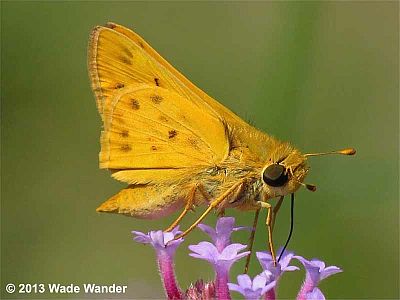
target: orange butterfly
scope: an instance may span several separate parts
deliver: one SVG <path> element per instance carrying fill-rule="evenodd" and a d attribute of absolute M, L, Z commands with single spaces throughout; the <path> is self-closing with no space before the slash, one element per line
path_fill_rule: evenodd
<path fill-rule="evenodd" d="M 99 26 L 94 29 L 90 38 L 88 56 L 89 72 L 98 107 L 104 126 L 101 136 L 100 168 L 111 170 L 113 178 L 128 183 L 127 187 L 102 204 L 96 211 L 123 214 L 139 218 L 160 218 L 182 208 L 182 212 L 167 230 L 174 228 L 191 208 L 204 204 L 208 208 L 181 236 L 187 235 L 211 210 L 223 211 L 227 208 L 256 211 L 256 220 L 261 207 L 268 210 L 267 220 L 270 250 L 275 261 L 272 233 L 275 218 L 284 196 L 293 193 L 302 185 L 313 191 L 315 186 L 302 183 L 308 171 L 306 163 L 308 156 L 334 153 L 350 155 L 356 153 L 352 148 L 326 153 L 302 154 L 287 142 L 282 142 L 254 128 L 194 85 L 166 61 L 138 35 L 125 27 L 109 22 L 106 26 Z M 268 201 L 273 198 L 280 198 L 274 209 Z"/>

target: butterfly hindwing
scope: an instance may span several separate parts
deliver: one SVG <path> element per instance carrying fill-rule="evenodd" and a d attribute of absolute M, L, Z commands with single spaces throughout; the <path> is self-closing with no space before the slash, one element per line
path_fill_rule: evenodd
<path fill-rule="evenodd" d="M 167 187 L 160 189 L 158 186 L 136 185 L 121 190 L 121 191 L 103 203 L 96 211 L 100 212 L 117 213 L 144 219 L 153 219 L 162 217 L 167 215 L 183 206 L 184 203 L 182 198 L 175 194 L 175 190 L 173 186 Z"/>

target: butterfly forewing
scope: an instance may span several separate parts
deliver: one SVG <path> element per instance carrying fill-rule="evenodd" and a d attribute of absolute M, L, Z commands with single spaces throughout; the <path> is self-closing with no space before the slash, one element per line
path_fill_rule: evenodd
<path fill-rule="evenodd" d="M 211 108 L 227 121 L 239 124 L 243 126 L 247 125 L 243 120 L 209 96 L 191 82 L 164 59 L 143 39 L 138 35 L 129 29 L 114 23 L 108 23 L 107 27 L 99 26 L 93 30 L 89 44 L 89 70 L 93 88 L 96 94 L 99 111 L 102 113 L 104 100 L 112 94 L 121 84 L 130 84 L 143 83 L 154 84 L 172 90 L 191 101 L 196 105 L 202 108 L 207 107 Z"/>
<path fill-rule="evenodd" d="M 102 135 L 102 148 L 100 156 L 100 164 L 101 168 L 118 169 L 190 168 L 196 166 L 208 166 L 220 162 L 228 155 L 229 145 L 226 129 L 222 121 L 214 114 L 200 109 L 191 102 L 177 94 L 166 89 L 155 86 L 143 85 L 139 85 L 132 87 L 128 86 L 124 88 L 106 103 L 104 110 L 104 117 L 105 129 Z"/>

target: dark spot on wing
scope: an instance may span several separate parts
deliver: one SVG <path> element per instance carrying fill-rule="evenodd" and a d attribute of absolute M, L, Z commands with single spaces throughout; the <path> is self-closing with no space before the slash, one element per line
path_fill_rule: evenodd
<path fill-rule="evenodd" d="M 159 115 L 159 120 L 163 122 L 168 122 L 168 118 L 163 115 L 161 115 L 160 117 Z"/>
<path fill-rule="evenodd" d="M 120 133 L 121 137 L 128 137 L 129 135 L 129 134 L 128 130 L 124 130 Z"/>
<path fill-rule="evenodd" d="M 191 147 L 196 148 L 194 149 L 199 149 L 198 140 L 192 137 L 188 137 L 188 139 L 187 140 Z"/>
<path fill-rule="evenodd" d="M 159 81 L 159 79 L 158 78 L 154 78 L 154 79 L 156 86 L 160 86 Z"/>
<path fill-rule="evenodd" d="M 189 137 L 188 140 L 189 144 L 194 145 L 198 144 L 197 143 L 197 140 L 195 138 L 191 137 Z"/>
<path fill-rule="evenodd" d="M 123 46 L 122 48 L 122 52 L 129 58 L 133 58 L 133 55 L 131 51 L 127 48 Z"/>
<path fill-rule="evenodd" d="M 122 63 L 132 65 L 132 62 L 128 57 L 124 56 L 120 55 L 122 56 L 119 56 L 119 59 Z"/>
<path fill-rule="evenodd" d="M 124 87 L 125 85 L 122 83 L 116 83 L 115 88 L 116 89 L 120 89 Z"/>
<path fill-rule="evenodd" d="M 139 41 L 138 43 L 141 48 L 144 48 L 144 44 L 143 43 Z"/>
<path fill-rule="evenodd" d="M 132 149 L 130 145 L 126 144 L 124 145 L 122 145 L 120 149 L 122 150 L 120 151 L 127 152 L 132 150 Z"/>
<path fill-rule="evenodd" d="M 131 100 L 131 105 L 132 109 L 137 110 L 141 107 L 140 106 L 139 101 L 133 98 Z"/>
<path fill-rule="evenodd" d="M 163 99 L 164 98 L 158 95 L 154 94 L 155 95 L 151 95 L 150 98 L 151 99 L 153 103 L 158 104 L 162 102 Z"/>
<path fill-rule="evenodd" d="M 168 133 L 168 137 L 169 139 L 173 138 L 177 135 L 177 131 L 175 130 L 170 130 Z"/>
<path fill-rule="evenodd" d="M 181 114 L 179 117 L 183 122 L 187 122 L 187 119 L 185 115 Z"/>
<path fill-rule="evenodd" d="M 151 146 L 151 150 L 156 151 L 157 149 L 157 147 L 153 145 Z"/>

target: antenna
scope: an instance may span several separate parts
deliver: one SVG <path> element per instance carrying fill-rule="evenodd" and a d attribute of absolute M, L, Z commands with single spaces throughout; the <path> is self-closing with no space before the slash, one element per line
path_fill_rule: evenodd
<path fill-rule="evenodd" d="M 294 176 L 293 175 L 293 179 L 299 184 L 304 187 L 308 190 L 314 192 L 318 189 L 317 188 L 315 185 L 311 184 L 307 184 L 300 181 Z"/>
<path fill-rule="evenodd" d="M 300 185 L 301 185 L 307 189 L 308 190 L 314 192 L 318 189 L 317 188 L 315 185 L 311 184 L 307 184 L 300 182 L 299 181 Z"/>
<path fill-rule="evenodd" d="M 352 155 L 356 154 L 356 150 L 353 148 L 347 148 L 345 149 L 339 150 L 327 152 L 317 153 L 312 153 L 304 154 L 304 157 L 317 156 L 328 155 L 333 154 L 348 155 Z"/>

